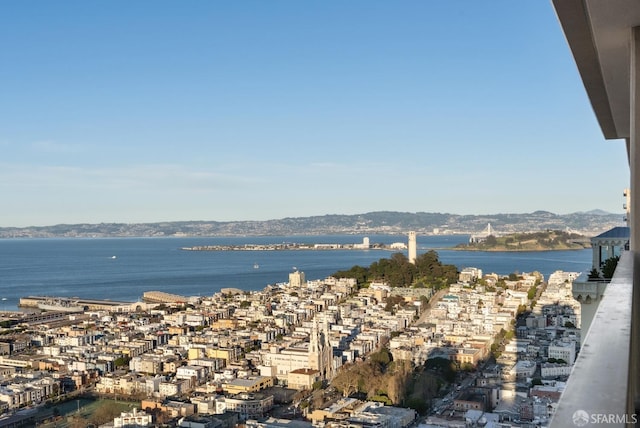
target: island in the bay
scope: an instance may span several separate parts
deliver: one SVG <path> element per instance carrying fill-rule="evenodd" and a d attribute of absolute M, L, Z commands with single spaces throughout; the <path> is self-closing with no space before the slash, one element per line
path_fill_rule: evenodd
<path fill-rule="evenodd" d="M 497 233 L 489 227 L 482 233 L 471 236 L 468 244 L 457 244 L 453 249 L 473 251 L 541 251 L 564 250 L 577 250 L 590 248 L 590 238 L 580 234 L 555 230 L 520 233 L 514 233 L 502 235 Z M 260 244 L 251 243 L 243 244 L 215 245 L 205 245 L 182 247 L 181 250 L 190 251 L 273 251 L 296 250 L 361 250 L 365 249 L 397 251 L 407 249 L 407 245 L 403 241 L 390 244 L 372 243 L 365 237 L 362 243 L 299 243 L 291 242 Z"/>
<path fill-rule="evenodd" d="M 459 244 L 454 248 L 459 250 L 480 251 L 540 251 L 563 250 L 577 250 L 590 248 L 590 239 L 580 234 L 555 230 L 547 230 L 535 232 L 506 234 L 501 236 L 496 234 L 486 233 L 482 235 L 472 235 L 468 244 Z"/>
<path fill-rule="evenodd" d="M 361 243 L 300 243 L 290 242 L 259 244 L 250 243 L 244 244 L 216 245 L 202 245 L 186 247 L 182 247 L 181 250 L 190 251 L 273 251 L 296 250 L 367 250 L 371 249 L 384 250 L 403 250 L 407 249 L 407 245 L 402 242 L 398 242 L 390 244 L 376 243 L 370 243 L 369 238 L 365 237 Z"/>

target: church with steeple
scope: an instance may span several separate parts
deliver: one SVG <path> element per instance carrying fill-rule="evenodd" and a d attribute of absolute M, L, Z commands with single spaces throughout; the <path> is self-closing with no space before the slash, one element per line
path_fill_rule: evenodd
<path fill-rule="evenodd" d="M 281 380 L 287 380 L 291 372 L 303 370 L 310 370 L 316 372 L 319 380 L 330 380 L 334 377 L 342 363 L 341 357 L 334 355 L 332 346 L 330 342 L 330 323 L 326 320 L 316 318 L 310 321 L 308 339 L 291 343 L 286 348 L 274 344 L 260 353 L 261 357 L 259 363 L 261 375 L 275 377 Z"/>
<path fill-rule="evenodd" d="M 331 379 L 334 375 L 333 354 L 333 350 L 329 340 L 329 323 L 325 320 L 320 328 L 317 318 L 313 321 L 313 325 L 309 340 L 308 356 L 309 358 L 309 367 L 319 371 L 322 379 Z"/>

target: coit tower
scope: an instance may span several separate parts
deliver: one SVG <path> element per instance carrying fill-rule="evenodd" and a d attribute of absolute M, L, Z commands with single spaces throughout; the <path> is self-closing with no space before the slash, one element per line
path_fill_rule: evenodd
<path fill-rule="evenodd" d="M 417 255 L 416 236 L 416 232 L 411 230 L 408 234 L 408 259 L 410 263 L 415 264 Z"/>

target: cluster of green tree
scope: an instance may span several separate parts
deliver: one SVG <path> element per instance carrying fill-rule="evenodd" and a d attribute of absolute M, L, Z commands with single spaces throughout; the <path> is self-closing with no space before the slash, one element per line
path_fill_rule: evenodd
<path fill-rule="evenodd" d="M 374 262 L 367 268 L 359 266 L 355 266 L 348 270 L 335 272 L 332 276 L 338 278 L 355 278 L 361 287 L 374 281 L 384 281 L 392 287 L 422 287 L 438 289 L 443 288 L 457 281 L 458 273 L 456 266 L 441 264 L 437 252 L 432 250 L 416 257 L 415 264 L 410 263 L 407 257 L 401 253 L 395 253 L 389 258 Z"/>
<path fill-rule="evenodd" d="M 588 276 L 588 280 L 594 280 L 603 279 L 610 280 L 613 276 L 620 258 L 620 256 L 615 256 L 610 258 L 609 258 L 602 262 L 600 268 L 600 272 L 595 267 L 591 270 Z"/>
<path fill-rule="evenodd" d="M 453 383 L 460 368 L 453 362 L 445 358 L 438 358 L 428 359 L 424 365 L 416 367 L 409 361 L 394 361 L 388 349 L 384 348 L 373 353 L 364 361 L 344 366 L 330 384 L 339 390 L 346 396 L 357 396 L 391 405 L 397 405 L 412 408 L 422 415 L 428 410 L 430 401 L 437 396 L 443 385 Z"/>
<path fill-rule="evenodd" d="M 15 325 L 18 324 L 18 321 L 13 319 L 8 319 L 10 320 L 6 320 L 0 321 L 0 327 L 3 328 L 10 328 Z"/>
<path fill-rule="evenodd" d="M 427 370 L 431 370 L 437 372 L 445 380 L 450 383 L 454 382 L 456 377 L 457 368 L 455 363 L 448 359 L 439 357 L 429 359 L 425 362 L 424 367 Z"/>
<path fill-rule="evenodd" d="M 114 361 L 114 366 L 117 368 L 128 367 L 131 358 L 127 356 L 123 356 L 116 358 Z"/>
<path fill-rule="evenodd" d="M 405 387 L 405 396 L 402 403 L 406 407 L 414 409 L 421 415 L 426 414 L 430 407 L 430 403 L 434 398 L 438 396 L 442 386 L 455 381 L 457 368 L 454 363 L 447 359 L 441 358 L 430 359 L 422 366 L 416 367 L 412 375 L 407 381 Z"/>
<path fill-rule="evenodd" d="M 509 330 L 501 329 L 499 333 L 496 336 L 493 343 L 490 348 L 492 356 L 496 359 L 499 358 L 504 348 L 504 345 L 510 341 L 515 336 L 515 332 L 513 330 Z"/>
<path fill-rule="evenodd" d="M 358 395 L 370 399 L 395 404 L 400 403 L 404 396 L 404 388 L 408 378 L 410 378 L 412 369 L 410 361 L 394 361 L 389 349 L 384 348 L 373 353 L 364 361 L 343 366 L 339 373 L 332 380 L 331 385 L 341 391 L 344 396 Z"/>
<path fill-rule="evenodd" d="M 546 243 L 550 245 L 556 244 L 564 241 L 574 239 L 572 240 L 584 239 L 585 237 L 580 234 L 554 230 L 548 230 L 539 232 L 519 233 L 513 234 L 504 238 L 508 242 L 513 242 L 534 239 L 540 242 Z"/>
<path fill-rule="evenodd" d="M 388 297 L 387 297 L 385 306 L 384 310 L 387 312 L 392 312 L 396 306 L 403 306 L 405 302 L 404 298 L 401 296 L 396 295 L 392 295 Z"/>

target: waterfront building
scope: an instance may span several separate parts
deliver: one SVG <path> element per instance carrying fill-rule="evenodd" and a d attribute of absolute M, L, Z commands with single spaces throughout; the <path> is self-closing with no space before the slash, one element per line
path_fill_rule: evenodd
<path fill-rule="evenodd" d="M 395 242 L 391 244 L 390 243 L 389 248 L 392 250 L 403 250 L 407 249 L 407 244 L 406 244 L 403 242 Z"/>
<path fill-rule="evenodd" d="M 353 247 L 355 249 L 368 249 L 371 247 L 370 244 L 370 240 L 368 237 L 364 237 L 362 243 L 360 244 L 354 244 Z"/>

